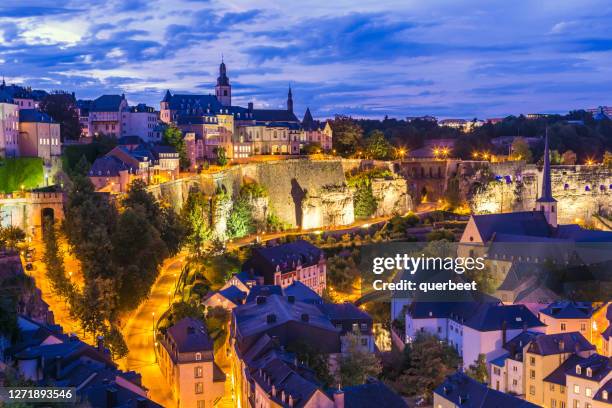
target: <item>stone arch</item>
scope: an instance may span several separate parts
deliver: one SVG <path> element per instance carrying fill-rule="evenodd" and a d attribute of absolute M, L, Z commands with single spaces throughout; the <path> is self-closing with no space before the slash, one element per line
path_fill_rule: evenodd
<path fill-rule="evenodd" d="M 45 224 L 46 226 L 46 221 L 49 220 L 52 225 L 55 223 L 55 211 L 53 208 L 49 207 L 43 207 L 41 210 L 41 225 L 44 233 Z"/>

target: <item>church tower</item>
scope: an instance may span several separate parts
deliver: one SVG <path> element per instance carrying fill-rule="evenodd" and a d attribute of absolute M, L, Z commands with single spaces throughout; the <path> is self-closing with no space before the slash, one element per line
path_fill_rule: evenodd
<path fill-rule="evenodd" d="M 292 91 L 290 86 L 289 86 L 287 102 L 287 111 L 292 112 L 293 112 L 293 106 Z"/>
<path fill-rule="evenodd" d="M 231 86 L 229 82 L 226 71 L 226 67 L 222 59 L 219 69 L 219 75 L 215 89 L 216 93 L 217 100 L 224 106 L 231 106 Z"/>
<path fill-rule="evenodd" d="M 557 203 L 552 194 L 550 160 L 549 143 L 547 130 L 546 132 L 545 138 L 544 161 L 541 195 L 536 201 L 536 211 L 541 211 L 543 212 L 548 223 L 552 227 L 557 227 Z"/>

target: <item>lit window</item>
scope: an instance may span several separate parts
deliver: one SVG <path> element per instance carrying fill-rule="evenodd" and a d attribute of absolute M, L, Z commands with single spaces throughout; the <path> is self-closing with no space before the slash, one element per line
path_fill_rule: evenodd
<path fill-rule="evenodd" d="M 195 353 L 195 359 L 196 361 L 200 361 L 202 358 L 202 357 L 201 353 L 197 352 L 199 353 Z"/>

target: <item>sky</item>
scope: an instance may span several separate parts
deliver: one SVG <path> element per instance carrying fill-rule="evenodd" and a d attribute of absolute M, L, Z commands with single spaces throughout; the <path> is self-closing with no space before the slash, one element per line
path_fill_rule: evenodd
<path fill-rule="evenodd" d="M 213 93 L 221 57 L 226 62 L 235 104 L 244 105 L 251 101 L 259 108 L 284 108 L 289 84 L 293 89 L 295 112 L 301 115 L 308 106 L 315 117 L 324 118 L 340 114 L 367 117 L 435 115 L 440 118 L 489 118 L 524 113 L 564 113 L 570 110 L 612 104 L 612 3 L 608 0 L 528 0 L 420 1 L 406 0 L 321 0 L 317 1 L 271 0 L 126 0 L 54 1 L 3 0 L 0 5 L 0 72 L 7 82 L 28 85 L 38 89 L 74 91 L 78 99 L 90 99 L 107 93 L 125 94 L 131 104 L 144 102 L 157 108 L 165 90 L 189 93 Z"/>

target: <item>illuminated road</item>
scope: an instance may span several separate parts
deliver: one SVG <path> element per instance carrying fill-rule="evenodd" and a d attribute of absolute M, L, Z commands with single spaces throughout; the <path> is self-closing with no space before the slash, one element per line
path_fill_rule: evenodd
<path fill-rule="evenodd" d="M 149 397 L 156 402 L 168 408 L 175 407 L 176 403 L 169 387 L 158 366 L 154 352 L 153 326 L 156 319 L 168 309 L 168 292 L 173 293 L 177 277 L 180 273 L 184 260 L 184 253 L 165 261 L 161 269 L 159 277 L 151 289 L 150 295 L 132 314 L 122 331 L 129 350 L 128 356 L 120 361 L 121 368 L 138 372 L 142 375 L 143 385 L 149 389 Z"/>

